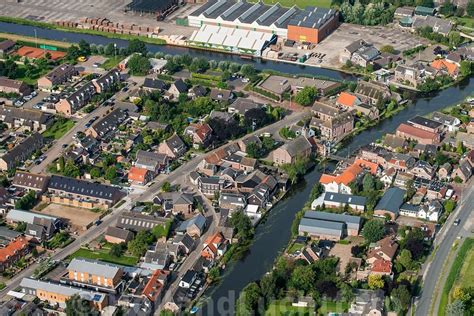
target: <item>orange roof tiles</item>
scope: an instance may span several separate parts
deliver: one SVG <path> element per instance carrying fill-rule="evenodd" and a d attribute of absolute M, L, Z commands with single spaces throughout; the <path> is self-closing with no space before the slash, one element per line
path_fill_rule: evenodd
<path fill-rule="evenodd" d="M 375 175 L 377 172 L 379 166 L 377 163 L 371 162 L 360 158 L 356 160 L 355 163 L 356 164 L 363 168 L 368 169 L 369 169 L 372 174 Z"/>
<path fill-rule="evenodd" d="M 8 260 L 9 258 L 13 256 L 21 250 L 28 246 L 28 242 L 24 237 L 20 237 L 10 242 L 6 247 L 2 248 L 0 248 L 0 263 L 2 263 Z"/>
<path fill-rule="evenodd" d="M 204 246 L 202 252 L 201 251 L 201 256 L 206 258 L 215 257 L 217 256 L 217 249 L 221 243 L 225 241 L 225 239 L 222 233 L 218 232 L 213 235 L 207 238 L 204 244 Z"/>
<path fill-rule="evenodd" d="M 169 271 L 159 270 L 155 270 L 145 286 L 142 293 L 149 299 L 153 302 L 156 302 L 162 291 L 165 285 L 163 281 L 163 275 L 166 279 L 170 272 Z"/>
<path fill-rule="evenodd" d="M 448 60 L 442 59 L 436 59 L 438 60 L 434 60 L 431 64 L 432 67 L 439 70 L 445 70 L 451 75 L 455 75 L 458 70 L 458 68 L 456 64 L 446 61 Z"/>
<path fill-rule="evenodd" d="M 356 104 L 358 99 L 357 98 L 356 96 L 351 94 L 347 92 L 341 92 L 337 100 L 337 103 L 347 107 L 351 107 L 355 105 Z"/>
<path fill-rule="evenodd" d="M 340 174 L 336 176 L 333 175 L 323 174 L 320 179 L 320 184 L 328 184 L 332 182 L 336 182 L 337 184 L 341 184 L 347 185 L 356 179 L 358 175 L 362 173 L 364 169 L 363 168 L 369 169 L 372 174 L 376 174 L 378 168 L 378 164 L 361 159 L 357 159 L 354 163 L 347 168 Z"/>
<path fill-rule="evenodd" d="M 377 259 L 372 265 L 372 270 L 373 272 L 384 273 L 391 273 L 392 269 L 392 263 L 388 261 L 386 261 L 382 259 Z"/>
<path fill-rule="evenodd" d="M 139 168 L 134 166 L 130 168 L 128 175 L 128 180 L 143 182 L 148 171 L 147 169 L 141 168 Z"/>

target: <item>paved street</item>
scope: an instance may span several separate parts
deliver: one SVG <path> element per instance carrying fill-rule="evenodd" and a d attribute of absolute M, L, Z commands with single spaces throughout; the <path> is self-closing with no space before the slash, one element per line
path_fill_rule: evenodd
<path fill-rule="evenodd" d="M 87 128 L 85 126 L 90 119 L 95 116 L 99 116 L 100 117 L 105 114 L 111 107 L 100 106 L 92 112 L 86 115 L 82 118 L 76 121 L 74 127 L 67 132 L 63 137 L 56 141 L 49 150 L 45 153 L 46 159 L 37 165 L 32 165 L 29 172 L 36 173 L 45 173 L 47 166 L 60 156 L 60 153 L 64 150 L 63 145 L 68 144 L 69 145 L 73 143 L 73 137 L 76 133 L 80 131 L 84 132 Z"/>
<path fill-rule="evenodd" d="M 420 298 L 416 303 L 416 310 L 415 315 L 423 316 L 430 315 L 437 315 L 441 293 L 446 278 L 456 253 L 450 253 L 454 242 L 459 236 L 463 239 L 471 235 L 471 231 L 474 227 L 474 220 L 472 216 L 474 201 L 474 187 L 472 182 L 465 187 L 462 199 L 459 206 L 456 210 L 450 217 L 438 234 L 435 244 L 436 253 L 431 261 L 423 267 L 424 279 L 422 293 Z M 454 226 L 453 223 L 458 218 L 462 220 L 459 226 Z M 448 265 L 444 265 L 448 259 Z"/>

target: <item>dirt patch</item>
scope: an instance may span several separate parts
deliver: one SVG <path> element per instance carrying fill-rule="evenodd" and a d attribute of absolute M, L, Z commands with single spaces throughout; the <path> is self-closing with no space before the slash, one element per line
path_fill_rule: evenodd
<path fill-rule="evenodd" d="M 347 245 L 336 243 L 333 248 L 329 251 L 329 256 L 334 256 L 339 258 L 338 272 L 340 273 L 344 273 L 346 267 L 349 262 L 350 258 L 352 257 L 351 250 L 351 249 L 354 244 L 349 244 Z"/>
<path fill-rule="evenodd" d="M 75 231 L 76 230 L 81 231 L 87 229 L 88 226 L 94 222 L 100 217 L 100 213 L 96 213 L 86 209 L 67 206 L 55 204 L 51 204 L 39 212 L 42 214 L 45 214 L 66 219 Z"/>

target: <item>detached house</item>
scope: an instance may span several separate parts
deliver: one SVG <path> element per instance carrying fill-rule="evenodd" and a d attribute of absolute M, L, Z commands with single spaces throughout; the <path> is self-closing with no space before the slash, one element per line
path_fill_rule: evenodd
<path fill-rule="evenodd" d="M 392 262 L 398 249 L 398 245 L 394 239 L 390 236 L 389 236 L 377 242 L 375 247 L 368 251 L 366 262 L 370 265 L 370 270 L 369 274 L 384 275 L 391 275 L 392 271 Z"/>
<path fill-rule="evenodd" d="M 187 149 L 185 144 L 181 138 L 176 134 L 175 134 L 169 138 L 161 143 L 160 144 L 158 150 L 159 153 L 166 154 L 169 158 L 174 159 L 176 159 L 182 156 L 186 153 Z"/>
<path fill-rule="evenodd" d="M 278 165 L 287 164 L 291 164 L 296 161 L 297 157 L 306 158 L 310 156 L 312 151 L 312 145 L 308 139 L 304 136 L 300 136 L 292 140 L 280 147 L 273 151 L 272 158 L 273 156 L 273 162 Z"/>
<path fill-rule="evenodd" d="M 181 93 L 186 94 L 188 91 L 188 87 L 185 82 L 181 79 L 177 79 L 173 84 L 172 83 L 168 91 L 169 94 L 172 98 L 177 99 L 178 99 Z"/>
<path fill-rule="evenodd" d="M 459 177 L 463 183 L 465 183 L 471 178 L 472 174 L 472 167 L 468 160 L 464 159 L 459 162 L 459 163 L 458 167 L 453 171 L 452 176 L 454 178 Z"/>
<path fill-rule="evenodd" d="M 418 160 L 413 167 L 409 172 L 410 173 L 416 176 L 416 177 L 428 180 L 432 180 L 435 174 L 435 168 L 429 164 L 429 163 L 422 160 Z"/>
<path fill-rule="evenodd" d="M 431 67 L 432 67 L 438 70 L 442 73 L 450 76 L 456 79 L 459 73 L 459 68 L 456 64 L 445 59 L 436 59 L 431 63 Z"/>
<path fill-rule="evenodd" d="M 201 252 L 201 256 L 209 260 L 214 260 L 221 256 L 225 253 L 228 243 L 227 241 L 222 234 L 223 233 L 217 232 L 206 240 L 203 245 L 203 249 Z"/>
<path fill-rule="evenodd" d="M 201 148 L 205 148 L 209 146 L 211 144 L 212 140 L 212 129 L 208 124 L 204 124 L 200 123 L 201 124 L 193 124 L 189 126 L 185 129 L 184 133 L 192 138 L 193 143 L 193 147 L 197 148 L 195 149 Z"/>
<path fill-rule="evenodd" d="M 138 150 L 136 154 L 136 159 L 134 164 L 136 168 L 145 169 L 151 171 L 153 177 L 158 174 L 162 171 L 165 170 L 169 163 L 169 159 L 167 155 L 163 153 L 150 152 L 142 150 Z"/>

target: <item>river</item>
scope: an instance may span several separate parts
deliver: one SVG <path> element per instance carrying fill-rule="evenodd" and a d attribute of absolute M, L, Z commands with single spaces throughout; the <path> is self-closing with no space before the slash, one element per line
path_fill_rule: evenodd
<path fill-rule="evenodd" d="M 257 227 L 254 241 L 245 257 L 228 265 L 220 282 L 217 286 L 213 287 L 206 293 L 209 298 L 201 313 L 205 315 L 225 315 L 231 313 L 234 309 L 234 305 L 239 293 L 248 283 L 259 279 L 270 270 L 274 261 L 288 243 L 290 236 L 290 229 L 295 213 L 302 208 L 308 197 L 312 187 L 318 180 L 320 175 L 318 171 L 312 170 L 296 187 L 292 189 L 291 193 L 275 206 L 267 218 Z M 460 102 L 474 92 L 474 77 L 459 84 L 434 94 L 427 98 L 419 99 L 396 115 L 365 131 L 354 137 L 345 147 L 340 150 L 339 154 L 344 155 L 356 148 L 371 143 L 385 134 L 394 132 L 398 125 L 416 115 L 425 115 L 429 113 Z M 193 56 L 201 56 L 218 61 L 227 60 L 242 63 L 253 63 L 256 69 L 268 69 L 293 74 L 303 73 L 313 75 L 321 75 L 337 79 L 345 79 L 352 80 L 356 78 L 340 72 L 320 68 L 308 67 L 270 61 L 247 61 L 231 55 L 184 48 L 148 44 L 148 49 L 152 52 L 160 51 L 169 54 L 182 54 L 187 53 Z M 127 46 L 127 41 L 113 39 L 92 35 L 85 35 L 53 30 L 36 28 L 39 37 L 55 40 L 74 42 L 84 39 L 90 43 L 105 45 L 112 42 L 122 47 Z M 0 22 L 0 31 L 25 35 L 34 36 L 34 27 Z"/>

